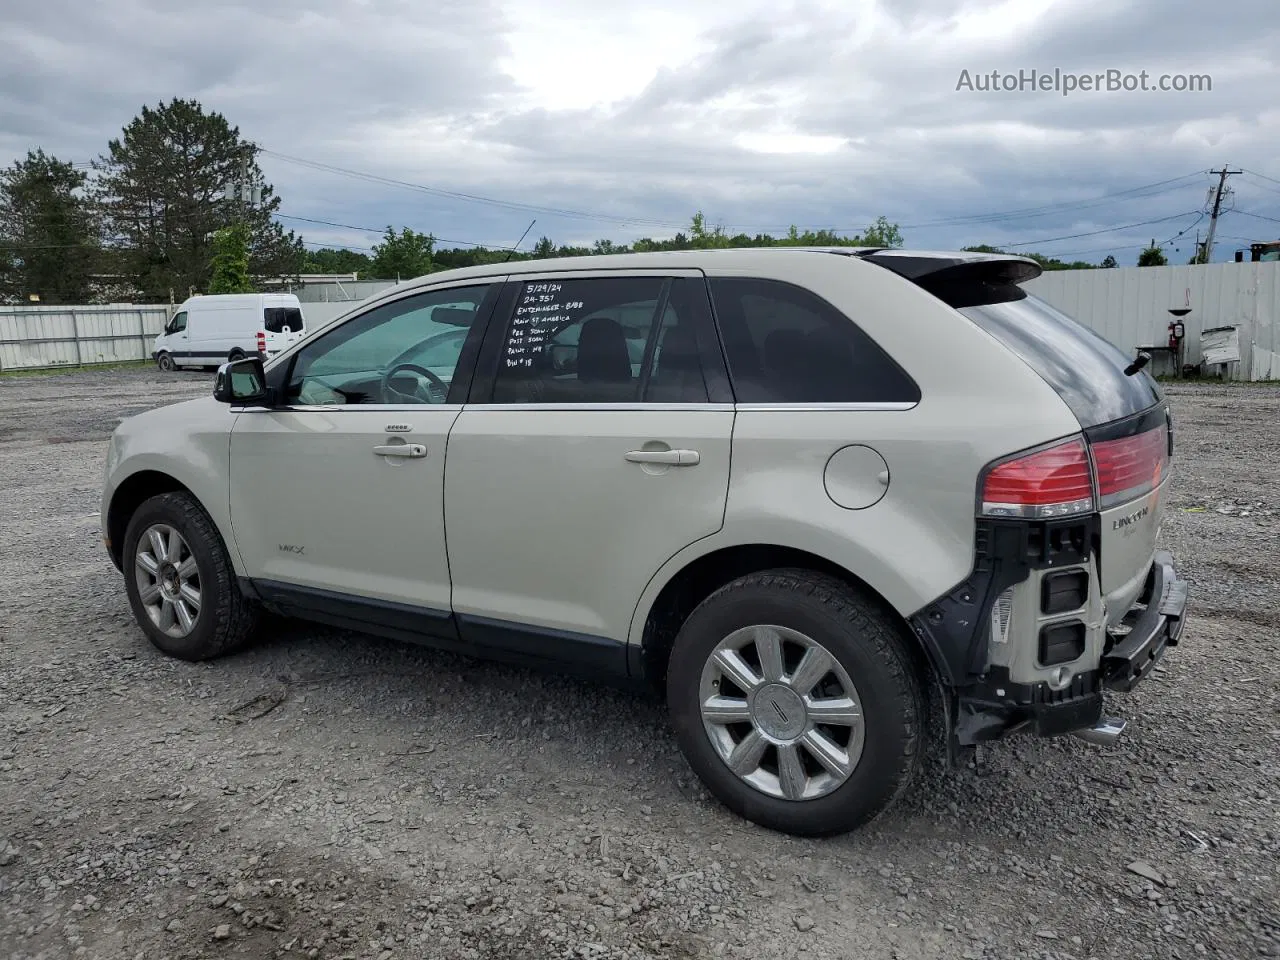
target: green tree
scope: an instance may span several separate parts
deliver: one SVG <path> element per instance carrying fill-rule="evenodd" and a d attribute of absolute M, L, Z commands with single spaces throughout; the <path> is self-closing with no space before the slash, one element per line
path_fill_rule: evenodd
<path fill-rule="evenodd" d="M 1114 256 L 1109 254 L 1099 265 L 1103 268 L 1118 268 L 1118 262 Z"/>
<path fill-rule="evenodd" d="M 1137 266 L 1142 267 L 1167 265 L 1167 259 L 1161 247 L 1153 241 L 1150 246 L 1141 251 L 1137 260 Z"/>
<path fill-rule="evenodd" d="M 209 287 L 210 294 L 231 294 L 256 292 L 250 277 L 249 232 L 245 225 L 238 223 L 215 232 L 212 243 L 212 275 Z"/>
<path fill-rule="evenodd" d="M 240 220 L 248 228 L 249 272 L 254 277 L 297 275 L 304 251 L 300 240 L 272 219 L 282 203 L 270 184 L 261 184 L 261 203 L 253 205 L 224 197 L 226 184 L 239 182 L 246 163 L 250 182 L 261 183 L 256 147 L 242 139 L 238 130 L 217 112 L 206 113 L 198 101 L 175 99 L 152 108 L 145 105 L 94 165 L 99 170 L 98 191 L 124 270 L 132 277 L 141 294 L 152 297 L 185 296 L 189 290 L 206 290 L 211 279 L 213 235 Z"/>
<path fill-rule="evenodd" d="M 699 211 L 693 215 L 690 233 L 690 245 L 694 248 L 700 249 L 709 248 L 725 248 L 731 246 L 730 239 L 725 233 L 722 227 L 718 226 L 708 231 L 703 213 Z"/>
<path fill-rule="evenodd" d="M 86 173 L 37 149 L 0 172 L 0 301 L 20 301 L 36 294 L 45 303 L 85 303 L 93 298 L 93 275 L 101 263 L 101 228 L 96 209 L 85 193 Z"/>
<path fill-rule="evenodd" d="M 859 245 L 866 246 L 876 246 L 892 248 L 902 248 L 904 240 L 898 224 L 889 222 L 885 216 L 881 215 L 873 223 L 861 236 Z"/>
<path fill-rule="evenodd" d="M 388 226 L 382 243 L 374 246 L 374 255 L 371 266 L 371 279 L 411 279 L 431 272 L 434 237 L 416 232 L 406 227 L 397 235 L 392 227 Z"/>
<path fill-rule="evenodd" d="M 355 273 L 361 279 L 368 278 L 373 260 L 363 252 L 337 248 L 323 248 L 305 252 L 301 273 Z"/>

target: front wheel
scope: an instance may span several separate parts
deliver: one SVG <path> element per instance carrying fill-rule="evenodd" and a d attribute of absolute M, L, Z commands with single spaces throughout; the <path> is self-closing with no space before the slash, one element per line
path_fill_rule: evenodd
<path fill-rule="evenodd" d="M 682 753 L 710 791 L 730 809 L 761 826 L 791 834 L 817 836 L 848 832 L 875 818 L 907 789 L 918 767 L 925 717 L 923 690 L 900 628 L 879 607 L 839 580 L 806 570 L 777 570 L 743 576 L 712 594 L 691 614 L 675 640 L 667 675 L 668 705 Z"/>
<path fill-rule="evenodd" d="M 172 372 L 175 368 L 175 363 L 171 355 L 167 353 L 160 353 L 156 359 L 157 364 L 160 370 L 167 372 Z"/>
<path fill-rule="evenodd" d="M 190 661 L 209 659 L 231 653 L 248 643 L 257 622 L 258 608 L 241 594 L 224 543 L 211 519 L 193 497 L 181 491 L 152 496 L 135 511 L 126 528 L 124 550 L 126 591 L 136 620 L 153 644 L 171 656 Z"/>

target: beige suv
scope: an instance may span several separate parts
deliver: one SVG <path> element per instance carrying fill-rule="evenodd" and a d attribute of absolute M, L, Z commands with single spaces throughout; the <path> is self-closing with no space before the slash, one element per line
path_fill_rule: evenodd
<path fill-rule="evenodd" d="M 142 630 L 164 652 L 193 661 L 229 653 L 251 640 L 259 610 L 627 682 L 663 694 L 686 759 L 723 803 L 754 822 L 795 834 L 826 834 L 859 827 L 901 795 L 918 764 L 930 701 L 940 705 L 951 753 L 1017 730 L 1111 741 L 1122 725 L 1103 716 L 1103 690 L 1129 690 L 1179 637 L 1187 589 L 1156 544 L 1172 449 L 1172 424 L 1155 382 L 1118 350 L 1019 287 L 1040 268 L 1024 258 L 869 249 L 782 249 L 671 252 L 508 263 L 432 274 L 374 297 L 267 362 L 249 358 L 221 368 L 212 397 L 154 410 L 121 423 L 110 444 L 102 511 L 104 538 Z"/>

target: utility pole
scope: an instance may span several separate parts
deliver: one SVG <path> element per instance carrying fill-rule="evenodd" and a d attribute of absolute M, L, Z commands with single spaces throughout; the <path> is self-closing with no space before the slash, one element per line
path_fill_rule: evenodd
<path fill-rule="evenodd" d="M 240 175 L 237 182 L 230 182 L 225 185 L 224 192 L 225 199 L 232 202 L 239 201 L 239 207 L 240 219 L 247 224 L 249 210 L 261 202 L 262 188 L 250 182 L 250 162 L 253 148 L 246 144 L 242 150 L 240 169 Z"/>
<path fill-rule="evenodd" d="M 240 181 L 242 193 L 241 198 L 245 201 L 242 210 L 242 217 L 246 222 L 248 219 L 248 211 L 251 201 L 251 195 L 248 188 L 249 182 L 249 149 L 246 145 L 242 152 Z"/>
<path fill-rule="evenodd" d="M 1221 212 L 1221 206 L 1224 194 L 1226 190 L 1225 186 L 1227 176 L 1239 174 L 1243 171 L 1228 169 L 1225 164 L 1222 169 L 1209 171 L 1210 173 L 1219 175 L 1219 183 L 1216 190 L 1210 222 L 1204 246 L 1204 255 L 1203 259 L 1205 263 L 1211 262 L 1212 249 L 1217 222 Z"/>

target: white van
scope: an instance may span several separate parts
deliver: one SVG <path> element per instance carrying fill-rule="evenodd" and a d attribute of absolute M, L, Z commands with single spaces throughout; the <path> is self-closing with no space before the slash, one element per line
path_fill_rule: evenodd
<path fill-rule="evenodd" d="M 229 294 L 193 296 L 182 303 L 161 334 L 155 338 L 152 356 L 162 370 L 172 370 L 180 366 L 216 366 L 228 361 L 254 355 L 268 359 L 302 337 L 306 330 L 301 304 L 294 294 Z"/>

